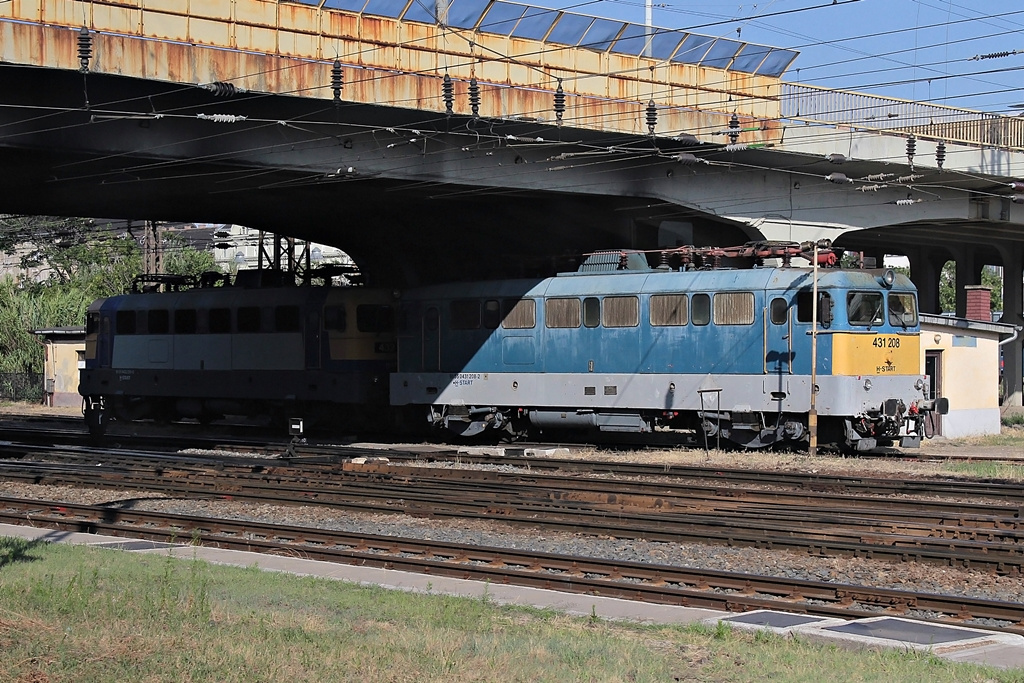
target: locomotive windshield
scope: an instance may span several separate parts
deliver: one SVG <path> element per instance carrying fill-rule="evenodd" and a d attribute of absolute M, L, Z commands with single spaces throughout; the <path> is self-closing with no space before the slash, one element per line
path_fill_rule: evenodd
<path fill-rule="evenodd" d="M 916 326 L 918 323 L 918 319 L 915 296 L 911 293 L 896 293 L 894 292 L 889 294 L 889 301 L 888 312 L 890 325 L 904 328 Z"/>
<path fill-rule="evenodd" d="M 850 325 L 859 325 L 875 326 L 883 324 L 883 295 L 879 292 L 848 292 L 847 297 L 847 303 L 848 321 Z"/>

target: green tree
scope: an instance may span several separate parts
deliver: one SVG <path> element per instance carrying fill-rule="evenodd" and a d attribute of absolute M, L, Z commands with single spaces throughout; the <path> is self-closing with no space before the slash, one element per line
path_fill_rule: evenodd
<path fill-rule="evenodd" d="M 940 274 L 940 283 L 939 293 L 941 311 L 952 312 L 956 310 L 956 265 L 954 261 L 947 261 L 944 265 Z M 1003 311 L 1003 286 L 1002 277 L 996 269 L 989 266 L 984 266 L 981 273 L 981 284 L 992 289 L 990 311 Z"/>

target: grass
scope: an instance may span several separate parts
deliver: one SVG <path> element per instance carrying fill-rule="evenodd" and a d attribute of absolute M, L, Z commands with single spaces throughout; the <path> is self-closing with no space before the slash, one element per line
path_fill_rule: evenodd
<path fill-rule="evenodd" d="M 947 662 L 928 655 L 893 651 L 854 652 L 721 627 L 655 626 L 605 622 L 592 617 L 569 617 L 551 611 L 495 605 L 491 600 L 405 593 L 324 580 L 178 560 L 156 554 L 142 555 L 75 546 L 38 544 L 0 537 L 0 680 L 18 683 L 101 683 L 127 681 L 305 682 L 310 681 L 502 681 L 812 681 L 835 680 L 839 671 L 844 681 L 1024 681 L 1024 674 Z"/>

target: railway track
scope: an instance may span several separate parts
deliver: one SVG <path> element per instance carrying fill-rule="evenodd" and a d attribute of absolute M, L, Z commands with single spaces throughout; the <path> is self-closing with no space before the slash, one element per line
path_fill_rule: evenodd
<path fill-rule="evenodd" d="M 847 618 L 899 614 L 934 622 L 964 624 L 979 628 L 1024 634 L 1024 604 L 1005 602 L 734 573 L 495 548 L 260 523 L 13 498 L 0 498 L 0 522 L 168 542 L 190 542 L 206 546 L 269 553 L 283 553 L 343 563 L 621 598 L 657 603 L 736 611 L 768 609 Z"/>
<path fill-rule="evenodd" d="M 145 489 L 173 497 L 221 497 L 265 503 L 318 505 L 364 512 L 385 512 L 442 518 L 483 520 L 574 533 L 669 542 L 714 543 L 794 550 L 822 556 L 843 555 L 895 561 L 915 561 L 1018 575 L 1024 563 L 1024 540 L 1019 507 L 934 501 L 857 498 L 831 493 L 777 493 L 760 488 L 692 491 L 692 485 L 596 479 L 529 472 L 521 473 L 383 465 L 284 463 L 264 459 L 204 458 L 158 454 L 146 465 L 138 453 L 107 454 L 101 467 L 92 455 L 51 449 L 49 457 L 65 462 L 27 462 L 24 458 L 0 463 L 0 477 L 34 483 L 56 483 L 95 487 Z"/>

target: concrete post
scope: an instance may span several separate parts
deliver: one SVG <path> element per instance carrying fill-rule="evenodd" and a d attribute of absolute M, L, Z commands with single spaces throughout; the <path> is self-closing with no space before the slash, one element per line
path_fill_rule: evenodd
<path fill-rule="evenodd" d="M 954 253 L 956 265 L 956 316 L 960 318 L 967 318 L 967 300 L 966 287 L 970 285 L 977 285 L 981 283 L 981 271 L 983 265 L 977 257 L 974 249 L 966 246 Z"/>
<path fill-rule="evenodd" d="M 922 247 L 908 252 L 907 256 L 910 260 L 911 278 L 918 290 L 919 307 L 922 312 L 936 314 L 942 314 L 939 294 L 941 269 L 946 260 L 946 254 L 935 249 L 926 247 Z"/>
<path fill-rule="evenodd" d="M 1003 259 L 1003 313 L 1000 322 L 1018 325 L 1024 324 L 1024 247 L 1018 244 L 999 249 Z M 1004 397 L 1003 406 L 1021 406 L 1024 395 L 1024 381 L 1022 377 L 1024 345 L 1024 331 L 1021 331 L 1015 340 L 1002 346 L 1003 356 Z"/>

